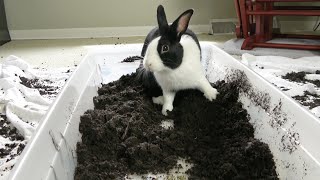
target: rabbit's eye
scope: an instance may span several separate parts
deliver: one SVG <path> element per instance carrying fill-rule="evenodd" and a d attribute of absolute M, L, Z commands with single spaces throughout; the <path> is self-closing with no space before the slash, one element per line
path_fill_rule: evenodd
<path fill-rule="evenodd" d="M 169 46 L 167 45 L 163 45 L 162 47 L 161 54 L 165 53 L 169 51 Z"/>

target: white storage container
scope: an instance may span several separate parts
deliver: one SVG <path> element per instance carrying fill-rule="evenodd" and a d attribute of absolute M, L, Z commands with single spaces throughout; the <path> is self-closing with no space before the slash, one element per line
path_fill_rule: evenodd
<path fill-rule="evenodd" d="M 10 174 L 10 179 L 17 180 L 48 180 L 54 179 L 58 180 L 73 179 L 76 166 L 76 143 L 82 139 L 78 129 L 80 116 L 87 110 L 93 108 L 93 97 L 97 95 L 97 91 L 102 82 L 107 83 L 117 79 L 124 74 L 135 71 L 139 63 L 118 63 L 128 56 L 140 54 L 142 44 L 92 47 L 91 51 L 84 59 L 70 78 L 41 123 Z M 234 58 L 209 42 L 201 42 L 202 50 L 202 61 L 208 77 L 211 82 L 223 79 L 241 71 L 247 77 L 250 88 L 245 92 L 241 93 L 240 99 L 251 118 L 251 122 L 255 129 L 255 137 L 268 144 L 274 156 L 280 179 L 319 179 L 320 175 L 320 120 L 291 98 L 287 96 L 278 89 Z"/>

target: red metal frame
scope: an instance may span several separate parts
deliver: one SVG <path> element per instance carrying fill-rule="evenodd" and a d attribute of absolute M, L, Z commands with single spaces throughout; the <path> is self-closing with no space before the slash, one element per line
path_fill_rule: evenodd
<path fill-rule="evenodd" d="M 313 39 L 320 40 L 320 35 L 289 34 L 275 34 L 273 27 L 273 16 L 320 16 L 320 6 L 275 6 L 274 3 L 277 2 L 320 2 L 320 0 L 234 0 L 235 5 L 239 23 L 236 27 L 236 34 L 238 38 L 243 38 L 245 39 L 242 45 L 241 49 L 250 50 L 256 47 L 281 48 L 297 49 L 312 50 L 320 50 L 320 45 L 291 44 L 275 43 L 266 42 L 274 38 L 294 38 Z"/>

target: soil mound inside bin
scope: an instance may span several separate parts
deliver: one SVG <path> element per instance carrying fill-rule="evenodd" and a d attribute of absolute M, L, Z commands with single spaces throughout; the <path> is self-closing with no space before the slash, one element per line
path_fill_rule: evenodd
<path fill-rule="evenodd" d="M 118 81 L 104 85 L 98 91 L 98 96 L 93 99 L 95 106 L 94 110 L 89 110 L 81 117 L 80 130 L 82 134 L 82 142 L 77 145 L 78 166 L 76 170 L 75 179 L 91 180 L 102 179 L 123 179 L 127 174 L 164 173 L 176 166 L 178 158 L 185 158 L 194 165 L 187 171 L 190 179 L 278 179 L 272 155 L 267 145 L 254 138 L 254 128 L 249 122 L 249 118 L 246 110 L 242 108 L 242 104 L 237 102 L 239 93 L 238 83 L 231 83 L 219 82 L 214 85 L 220 93 L 216 100 L 209 102 L 199 90 L 189 90 L 178 92 L 174 102 L 174 110 L 166 117 L 161 114 L 161 106 L 153 104 L 150 95 L 135 79 L 136 75 L 132 74 L 121 77 Z M 174 128 L 165 129 L 159 125 L 165 120 L 174 120 Z"/>

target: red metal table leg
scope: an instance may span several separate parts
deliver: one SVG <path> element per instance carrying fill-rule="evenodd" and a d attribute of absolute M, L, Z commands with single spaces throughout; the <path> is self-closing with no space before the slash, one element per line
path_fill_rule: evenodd
<path fill-rule="evenodd" d="M 265 18 L 265 41 L 268 41 L 272 39 L 273 31 L 273 16 L 264 16 Z M 273 3 L 268 2 L 267 4 L 266 2 L 266 7 L 265 7 L 267 11 L 269 11 L 273 9 Z"/>
<path fill-rule="evenodd" d="M 289 38 L 304 39 L 309 39 L 320 40 L 320 36 L 318 35 L 308 35 L 292 34 L 274 34 L 272 35 L 276 38 Z"/>
<path fill-rule="evenodd" d="M 242 27 L 243 37 L 246 38 L 248 37 L 248 28 L 249 26 L 248 21 L 248 17 L 246 13 L 246 0 L 241 0 L 239 1 L 240 5 L 241 19 Z"/>
<path fill-rule="evenodd" d="M 273 48 L 279 48 L 292 49 L 309 50 L 320 50 L 320 45 L 309 45 L 293 44 L 276 43 L 266 43 L 263 42 L 259 43 L 253 43 L 252 46 L 255 47 Z"/>
<path fill-rule="evenodd" d="M 239 0 L 234 0 L 235 7 L 238 19 L 238 22 L 236 26 L 236 30 L 235 30 L 237 38 L 243 38 L 242 26 L 241 15 L 240 11 Z"/>
<path fill-rule="evenodd" d="M 263 42 L 265 38 L 264 37 L 265 34 L 264 29 L 264 17 L 260 15 L 255 16 L 256 18 L 256 36 L 255 41 L 258 42 Z M 255 7 L 254 9 L 255 11 L 259 11 L 263 10 L 263 4 L 261 3 L 256 3 L 254 7 Z"/>
<path fill-rule="evenodd" d="M 268 41 L 276 37 L 285 38 L 295 38 L 316 39 L 320 39 L 320 35 L 305 35 L 293 34 L 289 35 L 285 34 L 273 34 L 273 16 L 281 16 L 285 15 L 294 16 L 320 16 L 320 6 L 301 6 L 295 6 L 291 10 L 291 6 L 274 6 L 274 2 L 306 2 L 302 0 L 238 0 L 237 2 L 239 21 L 241 20 L 240 25 L 242 29 L 242 34 L 245 40 L 242 45 L 241 49 L 249 50 L 255 47 L 282 48 L 296 49 L 313 50 L 320 50 L 320 45 L 291 44 L 269 43 L 265 43 Z M 320 0 L 313 0 L 315 1 L 307 0 L 309 2 L 320 1 Z"/>
<path fill-rule="evenodd" d="M 255 42 L 255 35 L 252 35 L 244 39 L 243 43 L 241 47 L 242 50 L 250 50 L 254 48 L 254 45 L 253 45 Z"/>

